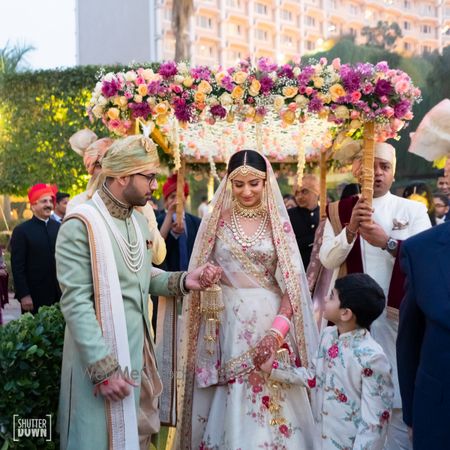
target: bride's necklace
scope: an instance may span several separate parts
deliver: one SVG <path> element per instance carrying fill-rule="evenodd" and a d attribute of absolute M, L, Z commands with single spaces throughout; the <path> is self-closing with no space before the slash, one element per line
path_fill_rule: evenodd
<path fill-rule="evenodd" d="M 233 236 L 238 243 L 241 244 L 243 248 L 247 248 L 254 245 L 264 236 L 268 218 L 267 210 L 263 207 L 261 208 L 262 203 L 255 208 L 262 211 L 257 214 L 250 217 L 240 213 L 241 211 L 237 205 L 242 206 L 236 201 L 233 206 L 231 214 L 231 229 Z M 247 236 L 240 222 L 240 217 L 250 218 L 263 217 L 255 233 L 251 236 Z M 249 208 L 244 208 L 248 212 L 252 210 Z"/>
<path fill-rule="evenodd" d="M 268 211 L 262 201 L 256 206 L 252 207 L 246 207 L 240 203 L 235 199 L 233 202 L 233 210 L 237 216 L 238 216 L 250 219 L 255 219 L 259 217 L 264 217 Z"/>
<path fill-rule="evenodd" d="M 130 216 L 134 227 L 136 239 L 135 243 L 130 242 L 125 238 L 123 236 L 117 226 L 113 221 L 107 209 L 100 196 L 96 193 L 93 197 L 93 201 L 96 205 L 113 235 L 117 243 L 126 265 L 134 273 L 138 272 L 142 269 L 144 260 L 144 250 L 143 237 L 138 224 L 134 216 Z"/>

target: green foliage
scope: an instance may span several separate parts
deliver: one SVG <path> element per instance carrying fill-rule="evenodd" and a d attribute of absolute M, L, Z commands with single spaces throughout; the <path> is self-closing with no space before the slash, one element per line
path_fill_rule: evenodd
<path fill-rule="evenodd" d="M 58 403 L 62 354 L 64 335 L 64 320 L 58 305 L 54 305 L 50 307 L 41 307 L 35 316 L 28 313 L 0 328 L 0 399 L 0 447 L 5 444 L 5 448 L 14 449 L 52 450 L 58 448 L 57 436 L 53 429 L 53 442 L 46 442 L 41 438 L 28 439 L 24 438 L 17 442 L 12 442 L 13 422 L 13 415 L 17 414 L 22 418 L 45 418 L 46 414 L 52 414 L 52 428 L 56 423 L 56 415 Z"/>
<path fill-rule="evenodd" d="M 18 44 L 11 46 L 8 41 L 4 48 L 0 49 L 0 77 L 4 74 L 13 73 L 19 70 L 23 67 L 24 63 L 24 59 L 27 54 L 31 51 L 35 49 L 34 47 L 26 44 Z"/>
<path fill-rule="evenodd" d="M 73 133 L 85 127 L 90 127 L 100 137 L 107 135 L 106 129 L 99 124 L 90 124 L 84 108 L 96 83 L 96 76 L 101 68 L 97 66 L 84 66 L 60 70 L 48 70 L 7 74 L 0 79 L 0 155 L 0 193 L 24 195 L 29 186 L 39 182 L 56 183 L 61 190 L 74 194 L 83 191 L 88 179 L 81 158 L 71 150 L 68 140 Z M 104 67 L 103 71 L 118 71 L 129 69 L 122 66 Z"/>

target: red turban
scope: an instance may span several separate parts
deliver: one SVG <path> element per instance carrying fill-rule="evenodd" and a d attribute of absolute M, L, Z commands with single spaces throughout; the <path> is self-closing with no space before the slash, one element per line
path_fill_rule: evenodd
<path fill-rule="evenodd" d="M 162 188 L 164 198 L 166 199 L 172 192 L 176 191 L 177 187 L 177 174 L 173 174 L 175 175 L 170 176 L 164 184 Z M 187 182 L 185 182 L 184 187 L 184 194 L 186 198 L 189 194 L 189 186 Z"/>
<path fill-rule="evenodd" d="M 48 184 L 39 183 L 31 187 L 28 191 L 28 195 L 29 201 L 31 205 L 35 204 L 41 197 L 50 195 L 52 197 L 53 203 L 55 206 L 56 198 L 56 193 L 58 190 L 57 186 Z"/>

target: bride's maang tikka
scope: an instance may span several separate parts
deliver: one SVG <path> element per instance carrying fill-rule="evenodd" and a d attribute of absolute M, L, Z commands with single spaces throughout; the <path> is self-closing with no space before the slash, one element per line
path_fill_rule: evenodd
<path fill-rule="evenodd" d="M 243 176 L 252 175 L 258 178 L 266 180 L 266 172 L 257 169 L 252 166 L 248 165 L 247 164 L 247 151 L 246 153 L 245 151 L 243 164 L 235 169 L 229 174 L 228 178 L 230 181 L 237 177 L 235 176 L 241 175 Z"/>

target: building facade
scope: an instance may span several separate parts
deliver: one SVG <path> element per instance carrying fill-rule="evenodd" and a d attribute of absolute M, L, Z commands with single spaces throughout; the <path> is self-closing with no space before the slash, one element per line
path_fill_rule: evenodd
<path fill-rule="evenodd" d="M 364 43 L 365 39 L 360 30 L 366 25 L 375 26 L 378 21 L 397 22 L 402 31 L 403 37 L 397 40 L 395 51 L 407 55 L 419 54 L 440 50 L 450 44 L 450 0 L 194 0 L 195 11 L 190 23 L 191 39 L 191 53 L 194 64 L 212 64 L 233 65 L 237 60 L 250 55 L 254 57 L 267 56 L 281 63 L 291 59 L 296 60 L 302 55 L 325 49 L 330 42 L 343 35 L 354 35 L 356 43 Z M 173 59 L 175 43 L 171 25 L 172 2 L 178 0 L 159 0 L 157 16 L 161 19 L 161 59 Z"/>
<path fill-rule="evenodd" d="M 365 39 L 361 32 L 364 26 L 375 26 L 378 21 L 396 22 L 400 26 L 403 37 L 397 40 L 395 50 L 408 56 L 436 50 L 440 51 L 450 43 L 450 0 L 194 0 L 194 13 L 190 20 L 191 54 L 193 64 L 221 65 L 230 66 L 242 58 L 267 56 L 280 63 L 290 60 L 296 60 L 303 55 L 326 49 L 334 40 L 343 35 L 354 35 L 356 43 L 364 43 Z M 175 39 L 172 27 L 172 2 L 181 0 L 104 0 L 77 0 L 76 6 L 77 26 L 77 64 L 106 64 L 169 60 L 174 58 L 175 48 Z"/>

